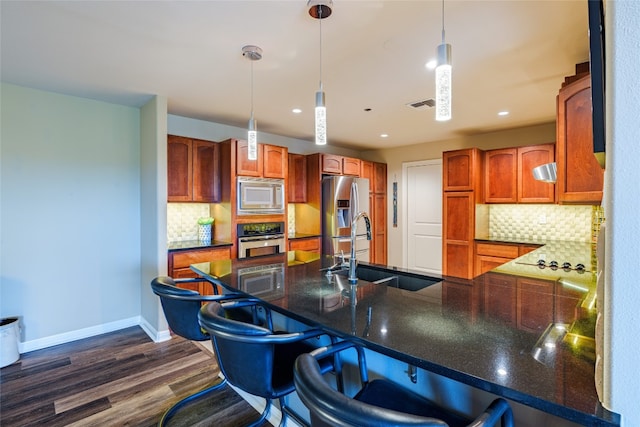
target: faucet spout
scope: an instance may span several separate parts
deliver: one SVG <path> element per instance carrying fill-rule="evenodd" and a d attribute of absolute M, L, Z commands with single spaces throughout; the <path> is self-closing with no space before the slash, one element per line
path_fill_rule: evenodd
<path fill-rule="evenodd" d="M 351 249 L 349 263 L 349 277 L 348 279 L 349 283 L 353 284 L 357 283 L 356 270 L 357 263 L 355 246 L 357 234 L 357 224 L 360 219 L 364 219 L 365 223 L 366 229 L 367 240 L 371 241 L 371 229 L 370 220 L 366 212 L 362 211 L 355 215 L 351 223 Z"/>

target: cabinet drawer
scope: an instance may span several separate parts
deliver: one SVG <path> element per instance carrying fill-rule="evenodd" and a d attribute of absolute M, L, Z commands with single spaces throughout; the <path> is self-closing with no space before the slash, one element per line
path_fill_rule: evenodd
<path fill-rule="evenodd" d="M 476 243 L 476 255 L 483 255 L 514 259 L 519 256 L 519 250 L 518 245 L 495 244 L 483 243 Z"/>
<path fill-rule="evenodd" d="M 320 251 L 320 238 L 311 238 L 309 239 L 298 239 L 289 241 L 289 250 L 302 250 L 318 252 Z"/>
<path fill-rule="evenodd" d="M 173 255 L 173 268 L 176 269 L 189 267 L 191 264 L 215 260 L 228 259 L 230 258 L 230 248 L 218 248 L 216 249 L 212 249 L 198 250 L 175 253 Z"/>

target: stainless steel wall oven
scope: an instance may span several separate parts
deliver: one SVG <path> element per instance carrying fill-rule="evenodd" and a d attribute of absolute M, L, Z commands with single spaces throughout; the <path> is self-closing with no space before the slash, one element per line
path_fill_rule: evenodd
<path fill-rule="evenodd" d="M 284 222 L 271 222 L 265 223 L 237 224 L 238 250 L 238 258 L 246 258 L 267 255 L 271 255 L 285 252 L 285 247 Z"/>

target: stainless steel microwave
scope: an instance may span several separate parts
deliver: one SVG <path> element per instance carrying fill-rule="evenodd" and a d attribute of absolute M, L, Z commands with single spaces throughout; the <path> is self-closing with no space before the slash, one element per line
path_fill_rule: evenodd
<path fill-rule="evenodd" d="M 282 214 L 285 212 L 284 199 L 284 179 L 275 179 L 244 177 L 237 177 L 237 211 L 238 215 L 277 214 Z"/>

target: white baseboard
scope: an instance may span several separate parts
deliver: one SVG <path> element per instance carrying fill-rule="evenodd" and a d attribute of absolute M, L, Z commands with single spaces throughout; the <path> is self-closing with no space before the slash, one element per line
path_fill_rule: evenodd
<path fill-rule="evenodd" d="M 169 330 L 159 331 L 154 328 L 150 323 L 145 320 L 147 319 L 142 318 L 139 325 L 144 331 L 153 341 L 157 343 L 170 340 L 171 338 L 171 334 Z"/>
<path fill-rule="evenodd" d="M 19 343 L 18 347 L 20 353 L 24 353 L 78 340 L 126 328 L 133 326 L 137 326 L 141 324 L 141 316 L 135 316 L 130 318 L 86 328 L 46 337 L 34 340 Z"/>

